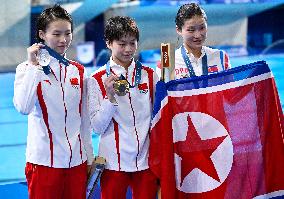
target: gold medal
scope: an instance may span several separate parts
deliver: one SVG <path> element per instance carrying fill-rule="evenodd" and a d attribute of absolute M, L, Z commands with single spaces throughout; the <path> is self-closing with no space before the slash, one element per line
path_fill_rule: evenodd
<path fill-rule="evenodd" d="M 129 91 L 129 84 L 127 80 L 125 79 L 122 79 L 115 81 L 113 85 L 115 93 L 119 96 L 125 96 Z"/>

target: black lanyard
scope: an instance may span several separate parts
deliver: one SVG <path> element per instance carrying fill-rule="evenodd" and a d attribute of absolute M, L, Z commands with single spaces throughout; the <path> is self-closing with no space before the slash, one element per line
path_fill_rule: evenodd
<path fill-rule="evenodd" d="M 183 45 L 181 48 L 181 53 L 184 61 L 188 69 L 188 71 L 191 77 L 196 75 L 194 71 L 191 63 L 189 58 L 186 53 L 185 47 Z M 202 69 L 203 75 L 208 75 L 208 70 L 207 59 L 207 55 L 205 54 L 202 58 Z"/>
<path fill-rule="evenodd" d="M 130 88 L 133 88 L 140 84 L 141 80 L 141 76 L 142 66 L 141 62 L 137 61 L 135 63 L 136 74 L 135 72 L 135 83 L 136 84 L 132 85 L 128 82 Z M 108 61 L 108 63 L 106 65 L 106 69 L 107 77 L 109 76 L 111 72 L 110 69 L 110 61 Z M 120 77 L 120 80 L 127 80 L 122 74 Z"/>

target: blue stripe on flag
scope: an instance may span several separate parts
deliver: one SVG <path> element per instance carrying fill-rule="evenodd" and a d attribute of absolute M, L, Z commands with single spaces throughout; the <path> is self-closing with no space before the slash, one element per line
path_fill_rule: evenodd
<path fill-rule="evenodd" d="M 278 197 L 274 197 L 271 199 L 284 199 L 284 196 L 276 196 Z"/>
<path fill-rule="evenodd" d="M 170 91 L 179 91 L 196 89 L 210 87 L 232 82 L 242 80 L 270 72 L 271 72 L 268 66 L 265 61 L 259 61 L 257 62 L 237 67 L 227 70 L 220 72 L 202 76 L 198 76 L 176 80 L 173 80 L 167 83 L 166 84 L 167 90 Z"/>
<path fill-rule="evenodd" d="M 167 95 L 166 83 L 162 81 L 158 81 L 160 82 L 157 82 L 156 87 L 155 100 L 153 112 L 153 117 L 157 114 L 161 107 L 161 103 L 162 101 Z"/>

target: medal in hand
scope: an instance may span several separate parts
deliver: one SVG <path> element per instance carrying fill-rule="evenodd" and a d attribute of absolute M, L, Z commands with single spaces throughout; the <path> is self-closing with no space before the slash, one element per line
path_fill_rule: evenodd
<path fill-rule="evenodd" d="M 49 52 L 45 49 L 41 48 L 43 49 L 40 49 L 38 53 L 37 58 L 38 61 L 40 66 L 42 66 L 42 68 L 45 74 L 47 75 L 51 73 L 49 65 L 51 58 Z"/>
<path fill-rule="evenodd" d="M 120 80 L 115 81 L 113 85 L 115 93 L 119 96 L 125 96 L 129 91 L 129 87 L 130 89 L 129 83 L 122 74 L 119 79 Z"/>
<path fill-rule="evenodd" d="M 49 65 L 51 58 L 50 60 L 50 55 L 48 51 L 45 49 L 40 49 L 38 54 L 37 59 L 40 65 L 43 66 L 48 66 L 48 63 Z"/>

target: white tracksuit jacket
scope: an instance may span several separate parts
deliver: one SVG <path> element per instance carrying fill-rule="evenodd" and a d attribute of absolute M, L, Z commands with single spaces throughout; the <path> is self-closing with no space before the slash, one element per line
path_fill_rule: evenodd
<path fill-rule="evenodd" d="M 229 69 L 231 67 L 228 55 L 223 51 L 216 49 L 214 49 L 204 46 L 202 48 L 202 55 L 197 59 L 190 53 L 189 55 L 187 54 L 189 58 L 196 76 L 198 76 L 202 75 L 202 58 L 206 53 L 207 57 L 208 74 L 218 72 Z M 175 51 L 175 79 L 179 79 L 185 77 L 189 77 L 188 69 L 183 59 L 181 52 L 181 47 Z"/>
<path fill-rule="evenodd" d="M 105 89 L 103 83 L 107 76 L 106 71 L 106 66 L 103 66 L 88 79 L 88 109 L 90 114 L 91 122 L 94 131 L 100 135 L 99 151 L 99 155 L 106 158 L 107 163 L 106 168 L 110 170 L 132 172 L 143 170 L 149 168 L 148 163 L 149 135 L 150 125 L 152 113 L 153 97 L 155 91 L 155 87 L 158 77 L 152 68 L 142 66 L 141 80 L 140 84 L 134 88 L 130 88 L 130 92 L 124 96 L 115 96 L 118 106 L 113 105 L 107 98 Z M 134 85 L 135 73 L 135 65 L 134 60 L 126 72 L 124 67 L 115 64 L 111 59 L 110 64 L 111 72 L 117 75 L 117 76 L 124 75 L 131 84 Z"/>
<path fill-rule="evenodd" d="M 26 161 L 32 163 L 57 168 L 69 168 L 79 165 L 88 160 L 88 164 L 91 164 L 93 160 L 93 151 L 91 139 L 90 122 L 86 107 L 86 99 L 85 94 L 86 89 L 84 67 L 78 63 L 72 62 L 66 67 L 62 65 L 55 59 L 51 58 L 50 66 L 52 71 L 50 75 L 45 75 L 42 70 L 26 62 L 19 64 L 16 70 L 14 86 L 14 104 L 17 110 L 23 114 L 28 114 L 28 130 L 26 154 Z"/>

